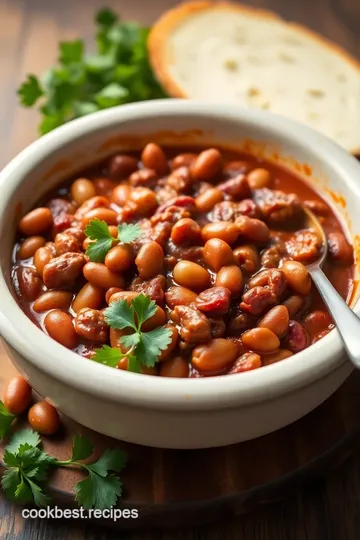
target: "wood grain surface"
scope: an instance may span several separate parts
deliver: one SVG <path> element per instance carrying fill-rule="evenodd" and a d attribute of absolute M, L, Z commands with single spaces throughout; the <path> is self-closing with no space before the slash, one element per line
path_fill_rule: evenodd
<path fill-rule="evenodd" d="M 281 503 L 258 510 L 253 514 L 207 527 L 195 528 L 184 528 L 175 532 L 155 530 L 146 532 L 116 533 L 94 524 L 37 520 L 23 521 L 20 510 L 0 497 L 0 540 L 76 540 L 87 539 L 92 540 L 116 538 L 137 540 L 358 540 L 360 536 L 360 457 L 355 456 L 338 471 L 318 480 L 309 488 L 299 489 L 296 495 Z M 57 54 L 57 44 L 61 40 L 82 36 L 90 44 L 93 34 L 93 15 L 96 9 L 105 5 L 115 8 L 126 20 L 131 18 L 150 24 L 165 9 L 178 2 L 169 0 L 0 0 L 0 167 L 37 136 L 36 128 L 38 119 L 36 113 L 18 108 L 15 89 L 28 72 L 40 73 L 55 61 Z M 360 0 L 251 0 L 243 3 L 275 10 L 285 18 L 305 24 L 339 43 L 352 53 L 360 57 Z M 309 437 L 315 437 L 318 431 L 314 425 L 314 433 L 309 433 Z"/>

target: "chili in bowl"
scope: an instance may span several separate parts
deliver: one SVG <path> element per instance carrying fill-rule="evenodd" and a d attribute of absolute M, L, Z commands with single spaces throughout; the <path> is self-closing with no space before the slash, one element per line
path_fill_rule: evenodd
<path fill-rule="evenodd" d="M 8 216 L 16 208 L 16 240 L 3 263 L 8 284 L 1 283 L 6 299 L 3 317 L 11 303 L 9 320 L 2 319 L 3 334 L 18 367 L 28 375 L 31 384 L 73 418 L 101 432 L 141 444 L 188 448 L 226 444 L 264 434 L 308 412 L 338 387 L 351 370 L 343 355 L 341 344 L 330 317 L 305 268 L 321 247 L 314 232 L 304 227 L 303 204 L 317 214 L 327 234 L 329 253 L 323 270 L 345 299 L 356 298 L 353 237 L 356 227 L 355 177 L 359 169 L 353 159 L 326 139 L 287 120 L 253 111 L 240 111 L 235 116 L 225 107 L 172 101 L 131 106 L 98 114 L 69 124 L 34 144 L 15 160 L 2 175 L 2 184 L 12 176 L 13 190 L 7 189 L 8 205 L 3 209 Z M 320 183 L 324 177 L 329 184 L 325 188 L 341 190 L 355 228 L 349 231 L 340 208 L 335 208 Z M 314 168 L 310 179 L 288 160 L 288 155 Z M 255 152 L 249 152 L 249 145 L 236 136 L 239 130 L 254 141 Z M 269 149 L 280 146 L 284 159 L 275 160 Z M 173 421 L 176 433 L 168 438 L 166 426 Z M 231 430 L 232 421 L 239 423 L 239 430 Z M 209 428 L 215 420 L 216 435 Z M 151 123 L 157 118 L 157 133 Z M 266 421 L 260 420 L 266 406 Z M 24 331 L 17 334 L 18 323 Z"/>

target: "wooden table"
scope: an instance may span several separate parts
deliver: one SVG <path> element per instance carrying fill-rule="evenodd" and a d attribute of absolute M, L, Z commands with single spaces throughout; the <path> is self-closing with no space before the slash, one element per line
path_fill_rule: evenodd
<path fill-rule="evenodd" d="M 358 540 L 360 533 L 360 456 L 346 463 L 341 469 L 327 478 L 299 492 L 292 498 L 276 506 L 265 507 L 254 514 L 233 521 L 212 526 L 174 532 L 168 531 L 155 531 L 120 534 L 85 523 L 49 521 L 24 521 L 18 508 L 10 504 L 0 495 L 0 540 L 51 540 L 110 539 L 116 536 L 133 540 L 232 540 Z M 81 36 L 90 43 L 93 33 L 92 21 L 95 10 L 104 5 L 103 0 L 0 0 L 0 167 L 36 137 L 37 116 L 35 112 L 19 109 L 15 89 L 28 72 L 40 73 L 53 63 L 57 54 L 57 45 L 60 40 L 71 39 Z M 246 0 L 246 4 L 273 9 L 284 17 L 307 25 L 338 42 L 354 54 L 360 55 L 360 1 L 354 0 Z M 165 9 L 177 3 L 173 0 L 107 0 L 105 4 L 116 9 L 125 19 L 132 18 L 144 23 L 150 23 Z M 5 353 L 0 348 L 0 355 Z"/>

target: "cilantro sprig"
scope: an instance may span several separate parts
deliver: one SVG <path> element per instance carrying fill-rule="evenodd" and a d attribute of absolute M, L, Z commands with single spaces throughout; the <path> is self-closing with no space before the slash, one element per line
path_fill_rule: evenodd
<path fill-rule="evenodd" d="M 0 403 L 0 440 L 5 437 L 7 436 L 13 423 L 16 418 L 16 415 L 10 413 L 6 408 L 3 402 L 1 400 Z"/>
<path fill-rule="evenodd" d="M 92 463 L 82 463 L 93 454 L 94 448 L 88 438 L 80 435 L 74 435 L 71 459 L 60 461 L 44 452 L 40 447 L 41 440 L 38 434 L 30 429 L 24 429 L 15 433 L 11 441 L 5 449 L 3 458 L 6 468 L 2 478 L 1 485 L 6 496 L 11 500 L 22 504 L 33 503 L 39 506 L 47 506 L 51 501 L 50 497 L 44 492 L 44 484 L 48 477 L 51 467 L 73 467 L 81 469 L 87 473 L 87 477 L 76 484 L 74 488 L 75 500 L 86 509 L 92 508 L 103 509 L 112 507 L 122 493 L 122 484 L 119 477 L 115 473 L 122 471 L 126 464 L 127 458 L 125 453 L 118 449 L 107 449 L 99 459 Z"/>
<path fill-rule="evenodd" d="M 132 299 L 130 303 L 125 300 L 120 300 L 111 304 L 105 311 L 105 319 L 111 328 L 122 330 L 127 328 L 133 331 L 129 335 L 125 335 L 120 338 L 120 344 L 128 351 L 124 353 L 118 348 L 113 348 L 105 345 L 101 349 L 97 349 L 92 360 L 112 367 L 116 367 L 119 361 L 124 357 L 128 358 L 128 371 L 140 372 L 142 366 L 153 367 L 156 363 L 162 351 L 166 349 L 171 342 L 171 333 L 169 329 L 163 326 L 154 329 L 148 332 L 143 332 L 142 327 L 143 323 L 149 319 L 155 314 L 157 307 L 155 302 L 148 296 L 141 294 Z"/>
<path fill-rule="evenodd" d="M 120 241 L 124 243 L 129 243 L 137 239 L 141 235 L 142 231 L 139 225 L 135 224 L 122 224 L 118 226 L 118 233 L 117 237 L 113 237 L 109 231 L 108 225 L 104 221 L 97 219 L 92 220 L 85 229 L 85 234 L 91 241 L 86 251 L 86 256 L 87 254 L 92 262 L 103 262 L 109 250 L 110 250 L 114 243 Z"/>
<path fill-rule="evenodd" d="M 44 134 L 72 119 L 103 109 L 126 103 L 167 97 L 153 74 L 149 61 L 146 45 L 149 29 L 132 22 L 122 22 L 114 12 L 108 9 L 102 9 L 96 15 L 96 51 L 92 54 L 85 54 L 84 42 L 80 39 L 60 43 L 59 50 L 58 65 L 51 68 L 40 78 L 30 73 L 18 90 L 19 102 L 26 107 L 36 107 L 42 113 L 42 120 L 39 127 L 40 134 Z"/>

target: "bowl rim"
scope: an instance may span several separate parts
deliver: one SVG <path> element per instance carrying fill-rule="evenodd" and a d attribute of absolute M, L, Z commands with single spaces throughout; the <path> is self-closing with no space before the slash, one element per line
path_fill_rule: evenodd
<path fill-rule="evenodd" d="M 141 375 L 114 369 L 88 360 L 56 342 L 35 325 L 23 312 L 8 288 L 2 267 L 0 277 L 0 334 L 11 347 L 36 367 L 62 382 L 86 393 L 95 395 L 105 400 L 145 407 L 187 410 L 225 408 L 258 403 L 284 395 L 311 384 L 338 368 L 347 361 L 340 336 L 336 329 L 307 349 L 282 362 L 244 373 L 240 377 L 223 375 L 193 379 L 174 379 Z M 83 137 L 88 133 L 140 118 L 156 118 L 160 116 L 192 116 L 237 121 L 286 137 L 301 145 L 312 149 L 319 159 L 333 169 L 341 182 L 345 182 L 360 201 L 360 187 L 355 180 L 360 171 L 359 165 L 354 157 L 325 136 L 289 119 L 263 111 L 230 106 L 219 103 L 166 99 L 126 105 L 99 112 L 70 122 L 35 141 L 16 156 L 0 173 L 0 216 L 6 213 L 7 201 L 16 188 L 48 153 L 54 153 L 64 145 Z M 353 309 L 360 316 L 360 301 L 356 301 Z"/>

